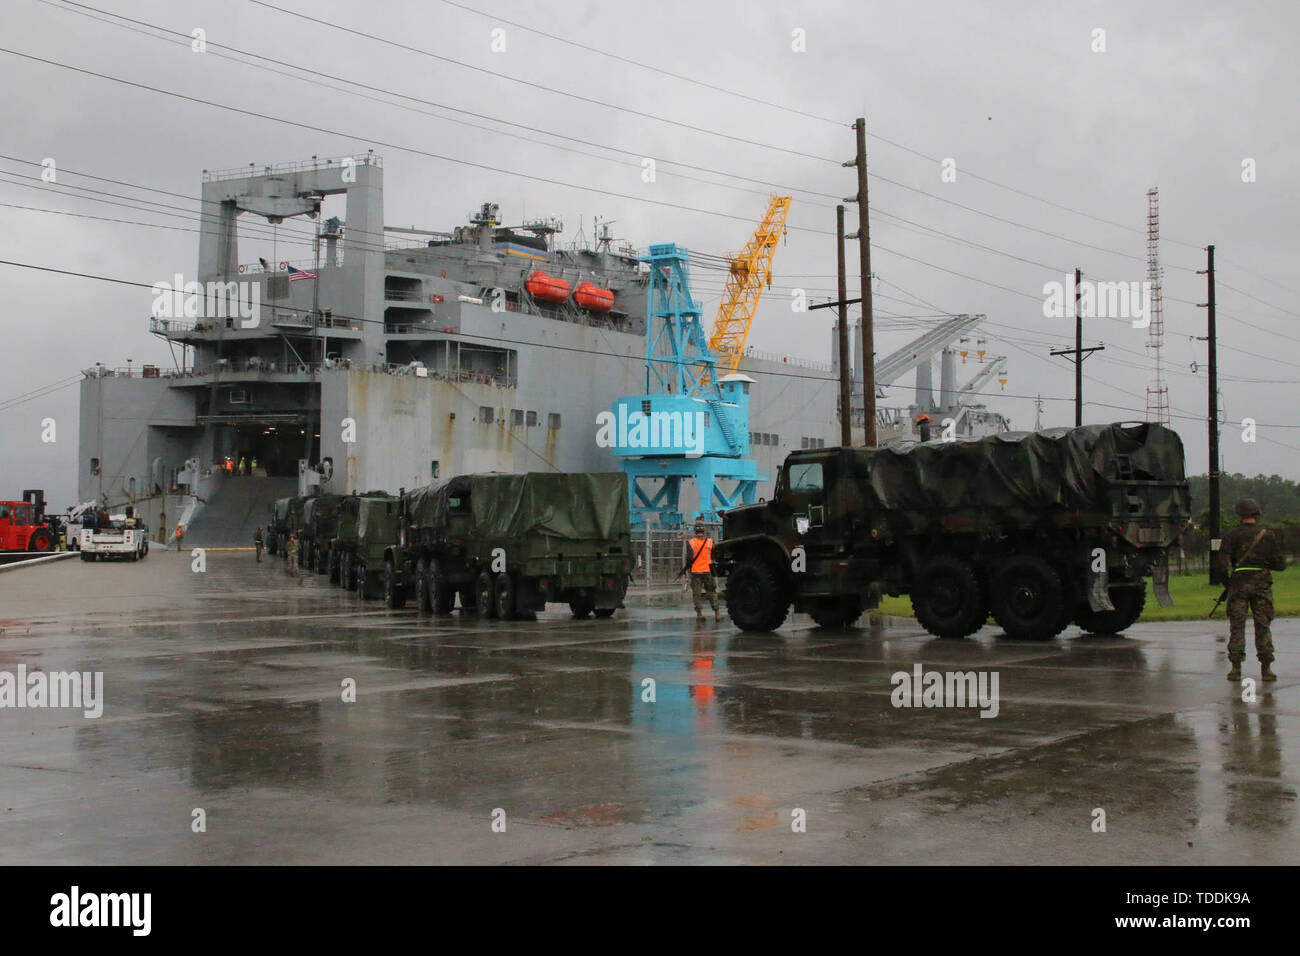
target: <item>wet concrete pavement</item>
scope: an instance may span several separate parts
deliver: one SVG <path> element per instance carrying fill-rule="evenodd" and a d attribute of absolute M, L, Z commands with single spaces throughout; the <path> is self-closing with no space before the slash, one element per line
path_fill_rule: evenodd
<path fill-rule="evenodd" d="M 1226 673 L 1223 621 L 1138 625 L 1124 638 L 1083 637 L 1075 627 L 1045 645 L 1009 641 L 990 627 L 969 641 L 934 640 L 909 621 L 845 632 L 823 632 L 802 616 L 775 635 L 740 634 L 726 622 L 697 629 L 690 608 L 633 608 L 608 621 L 573 621 L 558 605 L 532 622 L 489 622 L 458 614 L 433 621 L 344 594 L 314 575 L 300 581 L 244 552 L 208 552 L 206 573 L 193 573 L 188 555 L 154 550 L 143 564 L 53 563 L 0 576 L 0 671 L 103 671 L 105 704 L 98 720 L 74 710 L 0 709 L 0 863 L 1147 863 L 1300 863 L 1300 670 L 1299 621 L 1276 621 L 1280 680 L 1246 704 Z M 983 719 L 976 708 L 895 708 L 891 674 L 924 670 L 997 672 L 998 716 Z M 192 830 L 196 807 L 206 814 L 206 833 Z M 355 680 L 356 702 L 341 700 L 346 679 Z M 646 678 L 655 681 L 655 702 L 642 701 Z M 1105 810 L 1105 832 L 1093 832 L 1096 809 Z M 505 832 L 493 832 L 494 811 L 504 811 Z M 801 810 L 807 831 L 792 832 Z"/>

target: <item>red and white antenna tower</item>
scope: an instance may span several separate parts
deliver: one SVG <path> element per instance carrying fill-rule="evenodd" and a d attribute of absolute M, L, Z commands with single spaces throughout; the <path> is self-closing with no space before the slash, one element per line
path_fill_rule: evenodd
<path fill-rule="evenodd" d="M 1150 304 L 1147 348 L 1151 351 L 1154 362 L 1154 383 L 1146 389 L 1146 421 L 1170 425 L 1170 412 L 1168 388 L 1163 379 L 1161 353 L 1164 332 L 1162 296 L 1162 279 L 1163 271 L 1159 263 L 1159 226 L 1158 187 L 1152 187 L 1147 191 L 1148 205 L 1148 239 L 1147 243 L 1148 261 L 1147 281 L 1150 289 Z"/>

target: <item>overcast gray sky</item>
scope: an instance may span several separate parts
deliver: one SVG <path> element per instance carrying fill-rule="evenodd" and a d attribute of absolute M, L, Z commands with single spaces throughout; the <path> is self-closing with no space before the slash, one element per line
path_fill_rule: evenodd
<path fill-rule="evenodd" d="M 759 349 L 828 361 L 830 316 L 790 310 L 792 288 L 823 298 L 834 288 L 834 201 L 854 191 L 852 119 L 867 116 L 879 354 L 903 344 L 943 313 L 986 313 L 989 350 L 1009 357 L 1008 384 L 987 391 L 988 405 L 1028 428 L 1041 392 L 1044 425 L 1073 423 L 1073 370 L 1047 351 L 1073 343 L 1073 320 L 1043 318 L 1043 286 L 1077 266 L 1095 280 L 1145 279 L 1147 187 L 1159 186 L 1165 279 L 1165 360 L 1172 410 L 1194 473 L 1206 471 L 1205 316 L 1204 244 L 1217 244 L 1221 384 L 1227 421 L 1258 420 L 1258 442 L 1242 443 L 1236 423 L 1224 429 L 1226 470 L 1300 477 L 1300 309 L 1296 304 L 1297 37 L 1300 10 L 1291 2 L 807 2 L 687 0 L 526 3 L 509 0 L 272 1 L 275 5 L 470 65 L 466 67 L 289 15 L 250 0 L 6 1 L 0 48 L 329 131 L 319 132 L 132 87 L 5 52 L 0 58 L 0 259 L 151 284 L 197 267 L 196 198 L 202 170 L 357 153 L 372 147 L 385 158 L 386 224 L 449 230 L 483 200 L 499 202 L 506 221 L 557 215 L 570 241 L 594 216 L 617 221 L 614 233 L 640 247 L 666 240 L 714 254 L 740 249 L 777 185 L 794 196 L 787 236 L 750 342 Z M 148 290 L 0 265 L 5 337 L 0 349 L 0 499 L 43 486 L 60 509 L 75 495 L 78 389 L 74 383 L 12 404 L 34 390 L 72 380 L 91 365 L 172 364 L 165 344 L 147 334 Z M 1122 320 L 1090 321 L 1084 343 L 1108 346 L 1086 363 L 1085 421 L 1141 420 L 1152 371 L 1143 331 Z M 310 257 L 291 223 L 272 241 L 241 243 L 240 259 Z M 706 315 L 718 304 L 719 278 L 696 274 Z M 57 184 L 40 183 L 40 161 L 56 160 Z M 641 157 L 659 158 L 655 182 L 643 182 Z M 208 52 L 193 53 L 188 35 L 205 30 Z M 42 420 L 55 419 L 57 441 L 41 442 Z M 896 388 L 882 404 L 907 405 L 910 391 Z M 955 160 L 956 182 L 944 182 L 941 162 Z M 1243 161 L 1254 160 L 1256 181 L 1243 183 Z M 284 62 L 253 60 L 216 44 Z M 322 72 L 309 83 L 294 66 Z"/>

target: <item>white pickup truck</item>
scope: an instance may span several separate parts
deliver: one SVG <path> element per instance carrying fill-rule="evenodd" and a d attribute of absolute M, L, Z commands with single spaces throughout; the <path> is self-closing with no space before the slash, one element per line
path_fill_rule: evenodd
<path fill-rule="evenodd" d="M 119 557 L 132 561 L 137 561 L 145 557 L 149 551 L 148 528 L 140 519 L 120 514 L 105 517 L 102 512 L 97 517 L 93 512 L 84 517 L 79 536 L 79 548 L 82 561 L 93 561 L 100 558 Z"/>

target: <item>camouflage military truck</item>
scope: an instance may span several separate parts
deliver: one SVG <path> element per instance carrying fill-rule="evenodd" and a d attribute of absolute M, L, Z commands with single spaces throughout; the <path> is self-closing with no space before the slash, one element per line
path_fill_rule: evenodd
<path fill-rule="evenodd" d="M 337 534 L 339 507 L 346 496 L 334 494 L 323 494 L 308 498 L 303 502 L 301 526 L 299 537 L 299 566 L 314 570 L 319 574 L 325 574 L 327 570 L 330 543 Z"/>
<path fill-rule="evenodd" d="M 340 547 L 338 562 L 339 583 L 347 590 L 355 590 L 362 599 L 376 599 L 384 593 L 385 558 L 398 540 L 398 498 L 381 493 L 369 493 L 363 496 L 350 497 L 346 503 L 351 513 L 355 501 L 355 518 L 349 517 L 340 521 L 341 529 L 346 529 L 352 538 L 351 542 Z"/>
<path fill-rule="evenodd" d="M 567 603 L 574 617 L 609 617 L 622 605 L 632 564 L 626 477 L 621 473 L 530 473 L 469 475 L 401 494 L 400 541 L 387 555 L 384 568 L 385 596 L 389 607 L 401 607 L 410 595 L 422 613 L 450 614 L 458 592 L 463 610 L 476 609 L 484 617 L 509 618 L 542 610 L 547 603 Z"/>
<path fill-rule="evenodd" d="M 396 502 L 397 498 L 383 491 L 370 491 L 363 494 L 354 493 L 343 497 L 339 504 L 335 534 L 329 543 L 326 572 L 330 583 L 352 590 L 355 589 L 355 576 L 349 572 L 359 563 L 356 558 L 359 538 L 358 527 L 364 502 L 375 500 L 390 503 Z M 379 515 L 370 516 L 367 526 L 378 527 Z M 380 537 L 372 530 L 369 539 L 374 545 L 380 542 Z M 382 564 L 383 550 L 378 551 L 378 562 L 372 560 L 371 564 Z M 395 530 L 391 540 L 383 543 L 390 544 L 397 539 Z M 375 506 L 366 505 L 367 510 Z"/>
<path fill-rule="evenodd" d="M 774 630 L 784 621 L 790 605 L 827 627 L 850 625 L 881 593 L 910 595 L 919 624 L 940 637 L 963 638 L 983 626 L 989 614 L 1014 639 L 1051 639 L 1073 621 L 1091 633 L 1116 633 L 1129 627 L 1143 612 L 1148 575 L 1159 603 L 1169 605 L 1167 553 L 1189 521 L 1190 499 L 1181 440 L 1175 432 L 1156 424 L 1117 424 L 1010 434 L 951 442 L 899 443 L 878 449 L 834 448 L 792 452 L 783 464 L 772 501 L 734 508 L 723 515 L 723 539 L 714 551 L 714 571 L 727 577 L 726 600 L 732 621 L 745 630 Z"/>
<path fill-rule="evenodd" d="M 267 527 L 265 545 L 268 555 L 274 555 L 284 552 L 289 532 L 287 524 L 290 509 L 294 498 L 282 498 L 274 502 L 270 509 L 271 514 Z"/>

